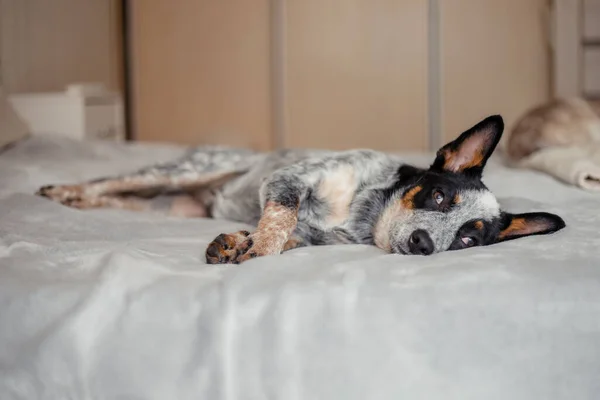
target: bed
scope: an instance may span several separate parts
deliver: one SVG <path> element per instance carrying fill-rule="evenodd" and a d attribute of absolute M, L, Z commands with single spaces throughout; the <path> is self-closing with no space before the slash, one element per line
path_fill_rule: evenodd
<path fill-rule="evenodd" d="M 555 399 L 600 399 L 600 197 L 562 184 L 540 173 L 507 169 L 497 158 L 490 159 L 484 179 L 506 208 L 516 212 L 542 210 L 561 214 L 569 226 L 556 234 L 426 257 L 389 255 L 373 247 L 355 245 L 300 248 L 281 255 L 252 260 L 240 266 L 205 265 L 204 247 L 218 234 L 248 227 L 229 221 L 170 218 L 117 210 L 77 211 L 31 195 L 40 185 L 78 181 L 121 172 L 179 156 L 184 149 L 174 146 L 72 141 L 55 137 L 33 136 L 0 153 L 0 399 Z M 425 166 L 432 158 L 431 154 L 406 154 L 407 161 Z"/>

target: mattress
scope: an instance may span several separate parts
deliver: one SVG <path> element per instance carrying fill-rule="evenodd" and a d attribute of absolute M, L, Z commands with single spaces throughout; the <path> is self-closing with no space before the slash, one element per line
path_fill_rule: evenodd
<path fill-rule="evenodd" d="M 540 210 L 559 213 L 569 225 L 559 233 L 426 257 L 391 255 L 369 246 L 353 245 L 300 248 L 281 255 L 258 258 L 237 266 L 204 264 L 205 247 L 217 234 L 249 227 L 231 221 L 165 217 L 118 210 L 75 211 L 31 194 L 41 185 L 71 182 L 124 172 L 181 155 L 183 149 L 175 146 L 81 142 L 35 135 L 0 154 L 0 399 L 562 399 L 599 399 L 600 391 L 600 197 L 560 183 L 541 173 L 508 169 L 492 157 L 483 178 L 506 209 L 516 212 Z M 432 160 L 432 154 L 405 154 L 406 161 L 425 166 Z"/>

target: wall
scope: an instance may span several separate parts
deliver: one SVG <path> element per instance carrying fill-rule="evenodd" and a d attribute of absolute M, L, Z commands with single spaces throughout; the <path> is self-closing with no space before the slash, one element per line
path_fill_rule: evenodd
<path fill-rule="evenodd" d="M 222 144 L 263 149 L 270 149 L 275 145 L 271 133 L 271 120 L 269 24 L 269 0 L 178 0 L 174 2 L 162 0 L 130 1 L 131 10 L 130 26 L 131 30 L 133 118 L 136 139 L 152 141 L 167 141 L 188 144 Z"/>
<path fill-rule="evenodd" d="M 339 148 L 368 147 L 386 150 L 431 150 L 490 113 L 501 113 L 509 126 L 523 110 L 549 98 L 549 63 L 548 0 L 373 0 L 259 0 L 252 2 L 241 0 L 214 1 L 210 0 L 131 1 L 134 121 L 138 139 L 193 144 L 218 143 L 266 149 L 283 146 Z M 0 0 L 0 75 L 6 92 L 61 90 L 66 84 L 77 81 L 100 81 L 115 89 L 122 88 L 119 0 Z"/>
<path fill-rule="evenodd" d="M 74 82 L 101 82 L 113 89 L 120 89 L 122 85 L 120 35 L 120 2 L 116 0 L 0 0 L 0 71 L 2 84 L 6 92 L 13 93 L 62 90 L 65 85 Z"/>
<path fill-rule="evenodd" d="M 548 0 L 439 0 L 440 8 L 441 90 L 441 126 L 443 140 L 449 140 L 478 120 L 492 114 L 501 114 L 508 128 L 527 108 L 545 101 L 550 97 L 550 26 Z"/>
<path fill-rule="evenodd" d="M 133 95 L 135 135 L 139 140 L 168 141 L 190 144 L 218 143 L 264 149 L 279 147 L 315 147 L 335 149 L 366 147 L 390 151 L 435 149 L 490 114 L 502 114 L 508 127 L 528 108 L 548 100 L 550 93 L 549 0 L 338 0 L 261 0 L 250 4 L 244 1 L 181 0 L 169 3 L 159 0 L 132 1 Z"/>

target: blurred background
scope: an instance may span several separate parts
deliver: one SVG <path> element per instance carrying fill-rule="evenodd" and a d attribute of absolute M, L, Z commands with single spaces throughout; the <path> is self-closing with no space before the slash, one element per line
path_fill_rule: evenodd
<path fill-rule="evenodd" d="M 309 147 L 339 149 L 365 147 L 390 151 L 432 150 L 488 115 L 502 113 L 508 125 L 529 108 L 557 96 L 596 97 L 600 92 L 600 0 L 130 0 L 0 0 L 0 86 L 6 95 L 57 92 L 76 82 L 99 83 L 123 99 L 125 135 L 129 140 L 170 142 L 181 144 L 226 144 L 266 150 L 281 147 Z"/>

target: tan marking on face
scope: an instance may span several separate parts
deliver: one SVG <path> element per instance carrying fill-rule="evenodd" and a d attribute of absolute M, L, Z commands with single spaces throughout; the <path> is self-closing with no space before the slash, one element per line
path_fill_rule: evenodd
<path fill-rule="evenodd" d="M 318 196 L 326 202 L 329 208 L 329 213 L 325 221 L 328 227 L 336 226 L 341 224 L 348 218 L 350 205 L 354 197 L 358 184 L 355 177 L 355 173 L 353 167 L 349 166 L 342 166 L 337 169 L 329 173 L 321 182 L 317 191 Z"/>
<path fill-rule="evenodd" d="M 423 187 L 419 186 L 416 186 L 411 189 L 403 196 L 401 201 L 404 208 L 407 209 L 414 209 L 415 205 L 414 204 L 414 199 L 415 195 L 421 191 Z"/>
<path fill-rule="evenodd" d="M 521 233 L 527 233 L 528 227 L 526 220 L 523 218 L 514 218 L 508 227 L 499 233 L 498 239 L 503 239 L 512 234 L 516 232 Z"/>
<path fill-rule="evenodd" d="M 458 194 L 455 195 L 453 200 L 454 204 L 460 204 L 462 200 L 461 196 Z"/>
<path fill-rule="evenodd" d="M 387 207 L 381 215 L 374 228 L 373 232 L 374 242 L 377 247 L 388 252 L 391 252 L 390 231 L 393 223 L 397 218 L 400 215 L 405 212 L 399 202 L 397 204 Z"/>
<path fill-rule="evenodd" d="M 389 204 L 382 213 L 374 228 L 373 233 L 374 242 L 376 246 L 388 252 L 391 252 L 390 232 L 394 223 L 400 219 L 414 208 L 414 196 L 423 189 L 421 186 L 416 186 L 411 189 L 400 199 Z"/>
<path fill-rule="evenodd" d="M 482 230 L 484 225 L 482 221 L 476 221 L 475 224 L 476 229 L 481 230 Z"/>

